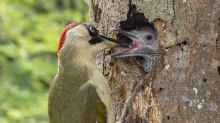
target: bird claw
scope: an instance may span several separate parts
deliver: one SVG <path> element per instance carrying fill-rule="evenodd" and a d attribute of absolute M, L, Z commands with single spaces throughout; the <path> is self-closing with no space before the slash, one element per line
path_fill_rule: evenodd
<path fill-rule="evenodd" d="M 146 55 L 146 56 L 143 57 L 144 59 L 143 67 L 145 72 L 148 73 L 151 71 L 155 60 L 154 61 L 155 58 L 151 56 Z"/>

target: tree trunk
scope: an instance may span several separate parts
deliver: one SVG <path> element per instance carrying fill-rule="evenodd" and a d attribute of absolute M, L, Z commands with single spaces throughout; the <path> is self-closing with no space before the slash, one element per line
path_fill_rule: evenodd
<path fill-rule="evenodd" d="M 127 60 L 116 60 L 112 66 L 105 62 L 103 70 L 105 74 L 109 79 L 110 87 L 111 85 L 113 101 L 114 99 L 116 121 L 120 120 L 127 123 L 141 123 L 139 122 L 148 123 L 216 123 L 220 122 L 220 35 L 220 0 L 131 0 L 90 0 L 90 12 L 92 21 L 102 33 L 110 37 L 115 37 L 115 31 L 114 30 L 119 28 L 119 22 L 127 19 L 127 14 L 129 9 L 129 5 L 133 4 L 137 7 L 138 11 L 144 13 L 147 18 L 152 21 L 159 18 L 159 22 L 155 24 L 159 33 L 159 38 L 161 45 L 161 50 L 164 52 L 161 59 L 159 59 L 152 72 L 145 74 L 139 66 L 139 65 L 134 62 L 135 60 L 131 58 Z M 137 91 L 133 99 L 130 105 L 128 102 L 135 90 L 135 86 L 141 83 L 142 85 Z M 122 119 L 122 114 L 124 115 L 123 119 Z M 125 112 L 126 106 L 127 105 L 127 109 Z"/>

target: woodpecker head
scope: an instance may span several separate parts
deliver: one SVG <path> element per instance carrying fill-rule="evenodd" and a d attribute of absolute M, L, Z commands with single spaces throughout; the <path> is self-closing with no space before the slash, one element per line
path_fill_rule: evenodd
<path fill-rule="evenodd" d="M 150 25 L 139 29 L 135 29 L 128 31 L 123 30 L 119 30 L 119 34 L 128 38 L 131 40 L 129 47 L 130 48 L 123 48 L 121 52 L 116 53 L 111 56 L 113 56 L 117 58 L 119 58 L 131 56 L 145 56 L 146 54 L 150 55 L 154 55 L 158 53 L 155 51 L 157 51 L 159 47 L 159 43 L 157 39 L 157 32 L 154 26 Z"/>
<path fill-rule="evenodd" d="M 98 51 L 102 50 L 106 48 L 109 48 L 117 46 L 117 45 L 116 41 L 110 38 L 108 38 L 99 34 L 95 27 L 92 26 L 87 24 L 77 24 L 73 22 L 72 22 L 66 26 L 61 34 L 61 35 L 58 46 L 57 54 L 59 59 L 57 60 L 64 59 L 68 59 L 64 61 L 71 61 L 70 58 L 84 60 L 89 60 L 89 58 L 94 58 Z"/>

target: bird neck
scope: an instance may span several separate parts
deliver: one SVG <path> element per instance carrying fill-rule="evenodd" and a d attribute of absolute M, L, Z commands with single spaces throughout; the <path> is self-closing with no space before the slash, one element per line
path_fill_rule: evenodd
<path fill-rule="evenodd" d="M 73 48 L 72 49 L 66 50 L 65 49 L 63 50 L 61 55 L 60 56 L 59 74 L 62 75 L 65 80 L 65 82 L 72 83 L 74 83 L 74 86 L 76 90 L 80 87 L 87 82 L 92 79 L 94 79 L 95 74 L 101 74 L 97 68 L 95 58 L 96 57 L 92 55 L 91 52 L 86 51 L 82 50 L 78 50 Z"/>

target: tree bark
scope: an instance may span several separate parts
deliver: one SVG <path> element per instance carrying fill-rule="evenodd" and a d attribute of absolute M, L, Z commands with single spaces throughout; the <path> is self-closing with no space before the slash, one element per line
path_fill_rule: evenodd
<path fill-rule="evenodd" d="M 131 123 L 139 122 L 148 123 L 216 123 L 220 122 L 220 35 L 220 0 L 131 0 L 90 0 L 90 12 L 92 21 L 102 33 L 110 37 L 115 37 L 115 31 L 114 30 L 119 28 L 119 22 L 127 19 L 127 13 L 129 9 L 129 1 L 138 8 L 138 11 L 144 13 L 146 17 L 151 21 L 160 18 L 159 26 L 155 23 L 159 33 L 159 38 L 161 45 L 161 50 L 164 50 L 163 58 L 159 59 L 153 71 L 148 74 L 145 74 L 134 59 L 122 60 L 115 60 L 112 66 L 104 62 L 104 72 L 109 79 L 109 84 L 112 90 L 112 96 L 114 101 L 116 121 L 120 121 L 125 104 L 129 104 L 128 105 L 129 109 L 125 112 L 125 116 L 122 122 Z M 141 82 L 143 85 L 138 90 L 131 104 L 125 103 L 135 90 L 133 87 Z"/>

